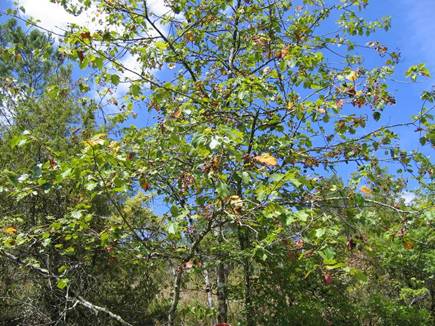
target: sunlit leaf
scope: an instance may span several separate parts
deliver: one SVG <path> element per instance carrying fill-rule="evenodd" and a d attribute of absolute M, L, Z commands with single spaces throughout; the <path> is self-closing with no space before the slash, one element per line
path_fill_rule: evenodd
<path fill-rule="evenodd" d="M 264 153 L 262 154 L 254 157 L 254 160 L 259 163 L 272 167 L 277 165 L 278 164 L 277 159 L 270 154 L 268 153 Z"/>
<path fill-rule="evenodd" d="M 16 227 L 10 226 L 4 228 L 4 232 L 10 235 L 12 235 L 16 234 L 17 230 Z"/>

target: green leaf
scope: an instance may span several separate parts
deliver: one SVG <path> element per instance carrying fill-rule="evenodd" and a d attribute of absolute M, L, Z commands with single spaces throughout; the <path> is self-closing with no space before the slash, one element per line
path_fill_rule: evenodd
<path fill-rule="evenodd" d="M 100 240 L 102 244 L 108 243 L 106 242 L 109 240 L 110 236 L 108 232 L 104 231 L 100 233 Z"/>
<path fill-rule="evenodd" d="M 414 65 L 409 68 L 406 72 L 406 77 L 411 78 L 411 80 L 416 81 L 418 76 L 430 77 L 431 76 L 429 71 L 425 65 L 426 64 L 417 64 L 419 65 Z"/>
<path fill-rule="evenodd" d="M 85 187 L 88 191 L 92 191 L 96 188 L 98 184 L 95 182 L 91 182 L 87 183 Z"/>
<path fill-rule="evenodd" d="M 317 229 L 315 233 L 316 237 L 319 238 L 324 237 L 322 236 L 326 233 L 326 229 L 322 228 L 318 229 Z"/>
<path fill-rule="evenodd" d="M 334 250 L 331 248 L 329 247 L 320 252 L 319 253 L 322 258 L 325 265 L 334 265 L 337 263 L 335 259 L 336 254 Z"/>
<path fill-rule="evenodd" d="M 119 85 L 120 81 L 120 77 L 118 75 L 114 74 L 113 73 L 110 77 L 111 81 L 111 83 L 115 85 L 115 86 Z"/>
<path fill-rule="evenodd" d="M 58 272 L 62 274 L 64 272 L 68 269 L 69 266 L 67 265 L 63 265 L 58 268 Z"/>
<path fill-rule="evenodd" d="M 177 233 L 178 228 L 178 224 L 174 222 L 169 222 L 167 226 L 167 229 L 168 233 L 173 235 Z"/>
<path fill-rule="evenodd" d="M 373 112 L 373 118 L 377 121 L 379 121 L 381 117 L 381 113 L 377 111 Z"/>
<path fill-rule="evenodd" d="M 133 97 L 138 98 L 140 96 L 141 92 L 141 88 L 139 84 L 137 83 L 133 83 L 130 87 L 130 92 Z"/>
<path fill-rule="evenodd" d="M 97 57 L 94 59 L 94 63 L 96 67 L 96 68 L 101 69 L 99 70 L 103 69 L 104 63 L 104 59 L 101 57 Z"/>
<path fill-rule="evenodd" d="M 228 197 L 230 193 L 229 190 L 228 185 L 222 182 L 220 182 L 216 188 L 216 191 L 218 195 L 220 198 L 224 198 Z"/>
<path fill-rule="evenodd" d="M 345 268 L 346 266 L 346 264 L 342 263 L 335 263 L 337 264 L 327 265 L 326 268 L 327 270 L 331 270 Z"/>
<path fill-rule="evenodd" d="M 427 141 L 426 137 L 420 137 L 419 140 L 420 144 L 424 146 L 425 145 Z"/>
<path fill-rule="evenodd" d="M 31 133 L 28 131 L 24 131 L 22 134 L 14 136 L 11 141 L 10 143 L 12 148 L 21 147 L 28 143 L 29 140 L 28 135 Z"/>
<path fill-rule="evenodd" d="M 65 278 L 59 278 L 57 282 L 57 286 L 59 289 L 63 289 L 68 286 L 69 282 L 69 279 Z"/>
<path fill-rule="evenodd" d="M 75 248 L 70 246 L 71 247 L 66 248 L 64 251 L 65 254 L 67 255 L 71 255 L 75 253 Z"/>
<path fill-rule="evenodd" d="M 295 218 L 297 221 L 306 222 L 310 216 L 308 212 L 304 210 L 302 210 L 294 213 Z"/>
<path fill-rule="evenodd" d="M 70 213 L 72 218 L 76 219 L 80 219 L 81 218 L 83 214 L 81 210 L 76 210 L 78 211 L 74 211 Z"/>
<path fill-rule="evenodd" d="M 166 50 L 168 46 L 168 44 L 164 41 L 157 41 L 153 44 L 155 45 L 157 49 L 162 50 Z"/>
<path fill-rule="evenodd" d="M 72 170 L 73 169 L 69 168 L 67 169 L 60 174 L 62 180 L 70 176 L 72 172 Z"/>

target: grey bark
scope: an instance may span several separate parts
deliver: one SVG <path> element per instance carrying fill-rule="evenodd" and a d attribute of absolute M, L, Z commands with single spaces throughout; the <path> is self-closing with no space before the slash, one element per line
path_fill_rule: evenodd
<path fill-rule="evenodd" d="M 69 292 L 74 296 L 70 300 L 74 302 L 74 306 L 79 304 L 91 310 L 96 313 L 101 312 L 106 314 L 113 319 L 118 321 L 121 324 L 125 326 L 133 326 L 126 321 L 120 316 L 112 312 L 106 308 L 94 304 L 90 302 L 81 296 L 77 294 L 74 290 L 69 287 Z M 56 280 L 56 281 L 60 279 L 60 277 L 54 274 L 43 268 L 26 264 L 18 257 L 10 253 L 4 251 L 0 251 L 1 254 L 6 257 L 18 264 L 24 266 L 33 271 L 41 275 L 46 278 Z"/>
<path fill-rule="evenodd" d="M 204 270 L 205 288 L 205 290 L 207 294 L 207 304 L 209 309 L 212 309 L 213 307 L 213 299 L 212 286 L 208 269 L 206 267 Z M 212 320 L 211 323 L 212 326 L 214 325 L 214 320 Z"/>
<path fill-rule="evenodd" d="M 175 271 L 174 286 L 173 285 L 172 303 L 169 311 L 168 318 L 168 322 L 169 326 L 175 326 L 176 311 L 180 297 L 181 284 L 183 272 L 183 266 L 181 266 Z"/>

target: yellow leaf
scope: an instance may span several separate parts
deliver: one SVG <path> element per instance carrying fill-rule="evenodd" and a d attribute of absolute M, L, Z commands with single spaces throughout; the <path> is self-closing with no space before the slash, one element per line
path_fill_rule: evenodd
<path fill-rule="evenodd" d="M 190 42 L 192 42 L 195 38 L 195 36 L 193 32 L 191 31 L 187 31 L 184 35 L 185 39 Z"/>
<path fill-rule="evenodd" d="M 360 189 L 361 192 L 365 194 L 372 194 L 372 190 L 370 188 L 366 186 L 362 186 Z"/>
<path fill-rule="evenodd" d="M 243 207 L 243 203 L 242 199 L 238 196 L 236 195 L 232 195 L 234 196 L 230 196 L 229 201 L 231 206 L 235 212 L 240 213 Z"/>
<path fill-rule="evenodd" d="M 277 159 L 270 154 L 268 153 L 264 153 L 262 154 L 254 157 L 254 160 L 258 162 L 259 163 L 269 166 L 276 166 L 277 164 Z"/>
<path fill-rule="evenodd" d="M 414 247 L 414 243 L 411 241 L 405 241 L 403 244 L 404 248 L 407 250 L 412 250 Z"/>
<path fill-rule="evenodd" d="M 11 226 L 4 228 L 4 232 L 10 235 L 12 235 L 16 234 L 17 230 L 15 227 Z"/>
<path fill-rule="evenodd" d="M 113 141 L 111 141 L 109 145 L 109 147 L 114 153 L 118 153 L 120 149 L 120 145 L 119 142 Z"/>
<path fill-rule="evenodd" d="M 351 81 L 356 81 L 358 77 L 358 73 L 355 71 L 351 71 L 347 76 L 346 74 L 346 78 Z"/>
<path fill-rule="evenodd" d="M 85 140 L 86 145 L 90 146 L 103 145 L 104 143 L 104 141 L 107 136 L 105 133 L 101 133 L 95 135 L 91 138 L 87 140 Z"/>

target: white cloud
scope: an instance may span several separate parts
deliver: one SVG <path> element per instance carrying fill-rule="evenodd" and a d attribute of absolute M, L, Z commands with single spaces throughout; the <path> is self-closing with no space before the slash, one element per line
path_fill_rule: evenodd
<path fill-rule="evenodd" d="M 68 27 L 68 24 L 74 23 L 80 25 L 90 25 L 90 17 L 87 13 L 79 16 L 75 16 L 66 12 L 62 6 L 58 4 L 52 3 L 48 0 L 20 0 L 20 5 L 24 7 L 26 12 L 26 16 L 32 17 L 40 21 L 38 24 L 42 27 L 54 32 L 60 33 Z"/>
<path fill-rule="evenodd" d="M 126 68 L 128 69 L 123 73 L 123 77 L 130 79 L 137 79 L 138 77 L 135 73 L 140 73 L 141 71 L 141 64 L 138 57 L 133 55 L 127 55 L 123 57 L 120 63 Z"/>
<path fill-rule="evenodd" d="M 98 13 L 97 7 L 94 5 L 88 10 L 78 16 L 70 14 L 59 4 L 50 2 L 50 0 L 19 0 L 19 4 L 24 8 L 28 17 L 32 17 L 40 21 L 39 25 L 44 28 L 57 33 L 61 33 L 68 28 L 68 24 L 75 24 L 88 27 L 92 32 L 102 27 L 101 22 L 104 22 L 104 14 Z M 148 1 L 149 11 L 159 16 L 170 13 L 171 13 L 171 9 L 165 4 L 163 0 L 154 0 Z M 99 19 L 92 21 L 92 18 L 99 17 Z"/>
<path fill-rule="evenodd" d="M 142 69 L 142 65 L 139 61 L 139 58 L 134 55 L 128 54 L 124 56 L 120 62 L 123 66 L 124 67 L 128 69 L 129 70 L 124 70 L 120 75 L 122 79 L 123 80 L 128 79 L 126 80 L 131 80 L 138 79 L 138 75 L 133 72 L 135 72 L 140 74 Z M 125 82 L 120 84 L 117 88 L 117 92 L 116 93 L 118 97 L 125 94 L 129 89 L 130 85 L 128 82 L 126 84 Z"/>
<path fill-rule="evenodd" d="M 165 4 L 163 0 L 158 1 L 154 0 L 150 1 L 147 1 L 148 7 L 151 12 L 159 16 L 161 16 L 165 14 L 170 13 L 172 12 L 170 8 Z"/>
<path fill-rule="evenodd" d="M 414 193 L 410 192 L 403 192 L 401 196 L 404 201 L 406 205 L 410 205 L 416 198 L 416 195 Z"/>
<path fill-rule="evenodd" d="M 53 3 L 48 0 L 19 0 L 19 4 L 24 7 L 26 16 L 34 18 L 39 21 L 38 25 L 48 30 L 61 34 L 66 30 L 70 24 L 75 24 L 86 27 L 92 32 L 101 29 L 108 28 L 109 26 L 105 24 L 105 14 L 98 11 L 97 7 L 94 5 L 88 10 L 77 16 L 70 14 L 59 4 Z M 119 62 L 128 69 L 118 74 L 123 82 L 117 87 L 116 96 L 124 95 L 128 90 L 130 84 L 124 81 L 136 79 L 139 77 L 131 71 L 141 74 L 142 70 L 142 65 L 139 61 L 137 56 L 127 52 Z M 182 16 L 174 14 L 169 7 L 165 4 L 164 0 L 147 0 L 148 8 L 157 26 L 163 33 L 167 33 L 167 28 L 159 22 L 158 17 L 168 14 L 175 15 L 177 19 L 182 19 Z M 122 32 L 123 26 L 110 26 L 110 29 Z M 149 34 L 156 37 L 158 33 L 150 28 Z M 153 74 L 157 72 L 153 70 L 149 74 Z M 115 71 L 117 70 L 114 66 Z"/>

